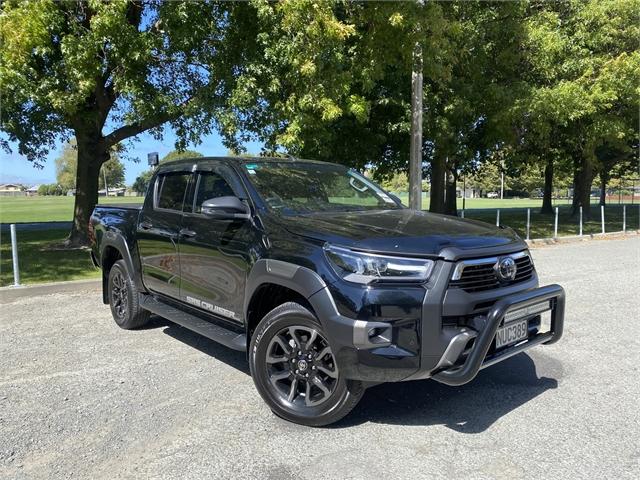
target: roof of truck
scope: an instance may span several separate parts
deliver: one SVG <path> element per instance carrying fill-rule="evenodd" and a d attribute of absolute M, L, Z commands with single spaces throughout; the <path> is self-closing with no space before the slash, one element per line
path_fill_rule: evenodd
<path fill-rule="evenodd" d="M 161 163 L 159 166 L 168 165 L 174 165 L 187 164 L 195 162 L 208 161 L 231 161 L 239 163 L 271 162 L 289 162 L 320 163 L 325 164 L 331 162 L 327 162 L 316 160 L 303 159 L 291 156 L 285 157 L 267 157 L 253 156 L 249 157 L 241 156 L 208 156 L 204 157 L 196 157 L 176 159 Z"/>

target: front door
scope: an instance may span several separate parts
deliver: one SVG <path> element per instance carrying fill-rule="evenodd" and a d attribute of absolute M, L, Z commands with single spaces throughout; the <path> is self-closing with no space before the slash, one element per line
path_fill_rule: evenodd
<path fill-rule="evenodd" d="M 192 173 L 183 171 L 177 171 L 158 175 L 153 186 L 153 194 L 148 195 L 140 217 L 137 232 L 137 240 L 142 268 L 143 283 L 150 290 L 174 298 L 179 298 L 179 279 L 180 269 L 177 246 L 182 219 L 182 210 L 185 197 Z"/>
<path fill-rule="evenodd" d="M 179 248 L 181 271 L 181 300 L 202 310 L 232 321 L 241 322 L 246 278 L 250 262 L 250 249 L 254 242 L 255 231 L 250 220 L 224 220 L 207 217 L 201 213 L 201 205 L 206 200 L 223 196 L 237 196 L 246 201 L 247 196 L 235 173 L 230 167 L 218 164 L 207 168 L 199 164 L 198 167 L 207 169 L 198 172 L 195 178 L 195 192 L 191 209 L 185 206 Z"/>

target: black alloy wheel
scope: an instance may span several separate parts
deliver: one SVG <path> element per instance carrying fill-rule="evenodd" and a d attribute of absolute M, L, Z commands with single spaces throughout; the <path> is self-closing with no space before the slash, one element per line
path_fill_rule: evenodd
<path fill-rule="evenodd" d="M 111 300 L 114 312 L 120 320 L 124 320 L 128 312 L 129 300 L 128 292 L 126 282 L 122 272 L 119 270 L 111 277 Z"/>
<path fill-rule="evenodd" d="M 336 388 L 338 379 L 338 368 L 330 347 L 324 336 L 318 332 L 318 328 L 311 328 L 300 325 L 294 325 L 284 328 L 271 338 L 267 350 L 266 365 L 271 387 L 276 395 L 280 396 L 291 408 L 315 406 L 327 401 Z"/>
<path fill-rule="evenodd" d="M 339 364 L 328 337 L 319 321 L 310 309 L 296 302 L 286 302 L 266 314 L 253 333 L 250 344 L 249 361 L 252 378 L 261 396 L 275 414 L 289 421 L 310 426 L 325 426 L 340 420 L 354 408 L 364 393 L 364 385 L 359 381 L 345 378 L 339 369 Z"/>

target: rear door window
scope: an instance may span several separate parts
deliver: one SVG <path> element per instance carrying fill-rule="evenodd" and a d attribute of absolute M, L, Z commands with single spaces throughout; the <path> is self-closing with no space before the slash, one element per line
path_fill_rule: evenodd
<path fill-rule="evenodd" d="M 191 174 L 184 172 L 166 174 L 159 177 L 159 184 L 156 207 L 162 209 L 182 211 L 185 194 L 190 175 Z"/>

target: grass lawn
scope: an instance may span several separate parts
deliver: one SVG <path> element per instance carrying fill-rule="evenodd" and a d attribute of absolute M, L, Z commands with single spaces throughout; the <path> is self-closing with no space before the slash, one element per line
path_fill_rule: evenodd
<path fill-rule="evenodd" d="M 26 284 L 94 278 L 99 278 L 101 272 L 93 267 L 87 250 L 66 250 L 58 248 L 68 234 L 68 230 L 55 229 L 35 231 L 17 231 L 21 283 Z M 496 208 L 501 210 L 501 225 L 512 227 L 525 239 L 526 233 L 526 222 L 527 208 L 531 208 L 531 225 L 530 238 L 549 238 L 553 236 L 554 215 L 542 215 L 538 213 L 542 201 L 537 199 L 467 199 L 465 217 L 496 224 Z M 0 197 L 0 220 L 4 223 L 51 221 L 71 221 L 74 197 Z M 0 233 L 0 286 L 13 285 L 10 238 L 9 232 Z M 570 217 L 570 207 L 565 200 L 556 202 L 559 209 L 558 236 L 577 235 L 579 231 L 577 220 Z M 622 205 L 613 204 L 605 207 L 605 232 L 622 231 Z M 597 205 L 592 205 L 592 219 L 584 222 L 583 231 L 585 235 L 601 232 L 600 209 Z M 640 229 L 640 205 L 627 205 L 627 230 Z M 140 203 L 143 197 L 100 198 L 101 203 Z M 462 209 L 462 203 L 460 198 L 457 206 Z M 427 199 L 423 208 L 429 208 Z"/>
<path fill-rule="evenodd" d="M 0 197 L 0 223 L 19 223 L 38 222 L 61 221 L 72 221 L 73 215 L 74 197 L 61 196 L 3 197 Z M 143 197 L 100 197 L 99 203 L 104 204 L 139 203 L 143 202 Z"/>
<path fill-rule="evenodd" d="M 100 271 L 92 266 L 88 250 L 60 250 L 56 248 L 68 235 L 68 230 L 47 230 L 45 231 L 37 231 L 17 232 L 19 264 L 22 284 L 30 284 L 83 279 L 100 277 Z M 10 236 L 9 232 L 0 232 L 0 286 L 13 285 L 13 275 Z"/>

